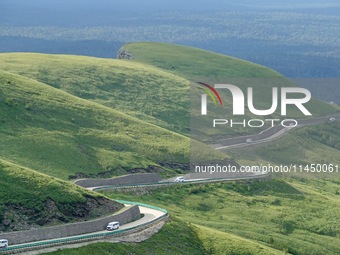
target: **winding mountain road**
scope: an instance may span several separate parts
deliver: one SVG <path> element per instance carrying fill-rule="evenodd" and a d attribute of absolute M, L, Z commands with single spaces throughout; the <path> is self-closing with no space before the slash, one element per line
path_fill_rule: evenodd
<path fill-rule="evenodd" d="M 86 234 L 65 237 L 53 239 L 49 239 L 33 242 L 14 245 L 10 245 L 7 249 L 0 249 L 0 254 L 11 254 L 13 253 L 26 254 L 27 251 L 30 251 L 30 254 L 38 254 L 42 252 L 42 249 L 48 248 L 54 246 L 58 246 L 70 244 L 74 243 L 85 242 L 90 241 L 94 239 L 101 239 L 111 237 L 116 237 L 125 236 L 140 232 L 144 229 L 152 227 L 155 224 L 166 218 L 168 214 L 166 210 L 155 207 L 150 206 L 141 204 L 139 207 L 140 213 L 144 216 L 139 219 L 132 222 L 121 225 L 119 229 L 114 231 L 110 231 L 104 230 L 93 232 Z M 127 203 L 129 204 L 124 204 L 126 207 L 136 204 L 132 202 Z M 117 201 L 120 202 L 127 202 L 125 201 Z"/>
<path fill-rule="evenodd" d="M 267 129 L 258 134 L 232 138 L 224 139 L 219 140 L 217 143 L 209 145 L 218 150 L 223 150 L 244 147 L 269 142 L 281 137 L 283 135 L 293 129 L 302 127 L 315 125 L 329 122 L 340 121 L 340 114 L 334 114 L 328 116 L 320 117 L 305 119 L 297 120 L 299 124 L 295 127 L 284 127 L 280 125 L 275 126 Z M 247 142 L 250 138 L 252 142 Z"/>
<path fill-rule="evenodd" d="M 340 114 L 334 114 L 334 115 L 310 119 L 298 120 L 298 127 L 289 127 L 275 126 L 255 135 L 250 135 L 239 137 L 219 140 L 217 144 L 210 145 L 215 149 L 220 150 L 235 148 L 269 142 L 280 137 L 291 130 L 300 127 L 315 125 L 329 122 L 340 121 Z M 86 240 L 94 237 L 103 238 L 107 236 L 108 232 L 109 231 L 103 230 L 98 232 L 94 232 L 82 235 L 35 242 L 15 245 L 11 245 L 6 249 L 1 249 L 0 253 L 8 254 L 12 253 L 23 252 L 28 248 L 32 251 L 32 248 L 41 249 L 41 247 L 51 246 L 66 243 L 79 242 L 79 240 Z M 140 211 L 143 217 L 135 221 L 122 225 L 119 230 L 111 232 L 112 235 L 144 226 L 150 225 L 158 220 L 163 218 L 168 215 L 166 210 L 158 208 L 158 209 L 151 206 L 139 204 Z M 199 179 L 199 177 L 192 174 L 187 174 L 185 183 L 205 183 L 218 181 L 239 180 L 261 178 L 267 177 L 267 174 L 262 174 L 238 177 L 213 179 Z M 95 186 L 88 189 L 95 190 L 101 190 L 119 188 L 131 188 L 149 186 L 173 185 L 175 178 L 174 178 L 161 182 L 135 185 L 131 184 L 130 185 L 108 186 Z M 247 142 L 248 138 L 252 140 L 252 143 Z M 135 204 L 131 202 L 127 205 Z"/>

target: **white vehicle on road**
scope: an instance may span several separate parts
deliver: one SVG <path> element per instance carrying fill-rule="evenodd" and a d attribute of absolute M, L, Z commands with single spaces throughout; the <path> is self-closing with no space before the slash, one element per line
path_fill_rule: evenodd
<path fill-rule="evenodd" d="M 185 180 L 183 176 L 180 176 L 176 178 L 175 181 L 176 182 L 184 182 Z"/>
<path fill-rule="evenodd" d="M 333 117 L 332 117 L 328 120 L 333 121 L 337 120 Z"/>
<path fill-rule="evenodd" d="M 119 222 L 118 222 L 114 221 L 116 222 L 111 222 L 107 225 L 106 230 L 111 231 L 118 229 L 119 229 L 120 225 Z"/>
<path fill-rule="evenodd" d="M 248 144 L 253 142 L 253 140 L 251 139 L 247 139 L 246 142 Z"/>
<path fill-rule="evenodd" d="M 6 239 L 0 239 L 0 248 L 7 248 L 8 246 L 8 240 Z"/>

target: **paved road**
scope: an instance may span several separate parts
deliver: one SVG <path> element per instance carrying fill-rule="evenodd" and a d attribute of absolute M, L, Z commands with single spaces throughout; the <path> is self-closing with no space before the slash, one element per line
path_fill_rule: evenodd
<path fill-rule="evenodd" d="M 254 145 L 254 144 L 258 144 L 268 142 L 280 137 L 284 134 L 292 129 L 300 127 L 315 125 L 324 123 L 331 122 L 330 119 L 334 117 L 334 121 L 340 121 L 340 114 L 331 115 L 322 117 L 298 120 L 298 127 L 289 127 L 287 128 L 280 125 L 275 126 L 266 130 L 265 130 L 258 134 L 232 138 L 219 140 L 216 144 L 213 144 L 210 146 L 218 150 L 236 148 Z M 252 140 L 252 143 L 247 143 L 248 138 Z"/>
<path fill-rule="evenodd" d="M 281 126 L 275 126 L 264 131 L 256 135 L 251 135 L 221 140 L 216 144 L 210 145 L 219 150 L 223 149 L 239 147 L 262 143 L 270 141 L 281 136 L 293 128 L 293 127 L 286 128 Z M 148 207 L 139 206 L 141 214 L 144 214 L 144 217 L 131 223 L 125 224 L 120 227 L 120 230 L 128 229 L 132 227 L 136 227 L 152 221 L 159 218 L 164 216 L 166 213 L 158 210 L 147 208 Z M 298 127 L 321 124 L 323 123 L 330 122 L 330 118 L 334 118 L 334 121 L 340 121 L 340 113 L 335 115 L 315 118 L 311 119 L 299 120 L 298 123 Z M 191 174 L 185 175 L 186 182 L 210 182 L 215 180 L 211 180 L 204 178 L 200 178 L 200 176 L 194 176 L 192 172 Z M 240 177 L 224 178 L 219 179 L 219 181 L 230 180 L 260 178 L 266 177 L 266 174 L 261 174 L 257 175 L 245 176 Z M 94 232 L 90 234 L 96 234 L 105 233 L 108 231 L 104 230 L 102 231 Z M 252 139 L 253 143 L 246 143 L 247 139 Z M 169 179 L 165 181 L 169 182 L 173 182 L 175 178 Z M 91 189 L 96 189 L 101 187 L 96 187 L 94 188 L 88 188 Z M 19 245 L 14 245 L 10 247 L 21 246 Z M 162 183 L 155 183 L 156 186 Z M 63 238 L 59 238 L 58 240 L 63 240 Z M 81 235 L 82 237 L 87 235 Z"/>
<path fill-rule="evenodd" d="M 153 209 L 141 206 L 139 206 L 140 211 L 144 216 L 138 220 L 125 224 L 120 226 L 119 230 L 129 229 L 130 228 L 142 225 L 146 223 L 148 223 L 165 215 L 167 213 Z M 108 231 L 104 230 L 102 231 L 91 233 L 92 234 L 101 233 L 105 233 Z M 128 206 L 130 205 L 126 205 L 124 206 Z"/>
<path fill-rule="evenodd" d="M 258 179 L 265 178 L 269 176 L 269 174 L 267 173 L 256 172 L 252 173 L 244 173 L 242 176 L 242 173 L 236 173 L 233 175 L 230 173 L 216 173 L 212 174 L 206 173 L 191 173 L 184 175 L 182 175 L 184 179 L 184 183 L 206 183 L 213 182 L 230 181 L 239 180 Z M 176 183 L 175 181 L 177 177 L 173 177 L 165 180 L 163 180 L 159 183 L 166 182 L 164 183 L 172 182 L 178 184 L 182 184 L 180 183 Z"/>
<path fill-rule="evenodd" d="M 143 226 L 148 223 L 154 222 L 154 221 L 163 217 L 167 214 L 165 211 L 161 211 L 143 206 L 139 206 L 140 211 L 143 216 L 143 217 L 137 220 L 120 226 L 119 230 L 127 230 L 132 228 L 135 227 Z M 72 238 L 85 238 L 84 240 L 86 241 L 86 237 L 89 236 L 96 234 L 108 233 L 107 229 L 102 231 L 92 232 L 87 234 L 72 236 Z M 15 248 L 22 248 L 23 245 L 32 245 L 40 243 L 44 241 L 38 241 L 36 242 L 26 243 L 24 244 L 12 245 L 8 246 L 12 249 Z M 50 242 L 57 241 L 62 244 L 64 240 L 65 244 L 70 237 L 70 236 L 67 237 L 54 239 L 50 239 L 44 240 Z M 125 206 L 132 206 L 129 204 L 125 204 Z M 7 251 L 5 250 L 0 250 L 0 254 L 1 252 L 2 251 Z M 113 231 L 111 232 L 117 232 L 117 230 Z M 35 246 L 38 248 L 39 250 L 39 246 Z"/>

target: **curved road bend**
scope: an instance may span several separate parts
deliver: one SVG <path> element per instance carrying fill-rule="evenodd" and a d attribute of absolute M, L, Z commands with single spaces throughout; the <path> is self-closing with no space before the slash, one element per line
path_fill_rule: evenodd
<path fill-rule="evenodd" d="M 269 142 L 281 136 L 290 130 L 295 128 L 314 125 L 320 124 L 328 122 L 332 122 L 329 120 L 334 117 L 334 121 L 340 121 L 340 114 L 336 114 L 327 116 L 308 119 L 297 120 L 299 125 L 296 127 L 284 127 L 280 125 L 275 126 L 267 129 L 258 134 L 254 135 L 247 135 L 245 136 L 226 139 L 219 140 L 217 144 L 209 145 L 218 150 L 226 149 L 231 148 L 237 148 L 242 147 L 249 146 L 262 143 Z M 252 140 L 252 143 L 247 143 L 248 138 Z"/>
<path fill-rule="evenodd" d="M 139 205 L 140 213 L 145 216 L 137 220 L 120 226 L 119 230 L 130 229 L 128 228 L 137 227 L 143 225 L 160 218 L 166 215 L 166 212 L 153 209 Z M 188 175 L 188 180 L 186 180 L 186 183 L 200 183 L 231 180 L 239 180 L 246 179 L 263 178 L 267 176 L 264 174 L 261 175 L 247 176 L 236 178 L 215 179 L 204 179 L 192 178 L 193 176 Z M 53 239 L 48 239 L 35 242 L 28 243 L 15 245 L 10 245 L 11 248 L 18 248 L 23 245 L 36 244 L 45 241 L 59 241 L 61 246 L 63 245 L 62 241 L 71 238 L 83 237 L 90 236 L 94 234 L 98 234 L 107 233 L 106 229 L 101 231 L 93 232 L 81 235 L 70 236 L 61 238 Z M 162 183 L 154 183 L 154 187 L 159 185 Z M 181 183 L 176 183 L 172 180 L 170 181 L 174 184 L 179 184 Z M 130 204 L 125 204 L 125 206 L 130 206 Z M 38 245 L 36 249 L 41 249 Z M 93 189 L 92 187 L 87 189 Z M 96 187 L 97 189 L 101 187 Z M 110 187 L 104 186 L 108 188 Z M 1 249 L 0 252 L 1 254 Z"/>
<path fill-rule="evenodd" d="M 141 218 L 137 220 L 120 226 L 119 230 L 130 229 L 128 228 L 136 227 L 148 223 L 165 215 L 166 213 L 164 212 L 149 208 L 143 206 L 139 206 L 140 211 L 144 216 Z M 102 230 L 102 231 L 87 233 L 89 234 L 78 235 L 74 236 L 70 236 L 62 238 L 43 240 L 44 241 L 61 241 L 60 245 L 63 245 L 61 240 L 65 240 L 71 237 L 84 237 L 95 234 L 99 234 L 109 232 L 106 230 Z M 24 244 L 20 244 L 16 245 L 10 245 L 11 248 L 14 248 L 18 247 L 19 249 L 19 247 Z M 33 244 L 43 242 L 41 241 L 36 241 L 38 242 L 25 243 L 25 245 L 28 244 Z M 130 206 L 130 204 L 125 204 L 125 206 Z M 36 249 L 40 249 L 38 245 Z M 1 249 L 0 252 L 1 254 Z"/>
<path fill-rule="evenodd" d="M 288 131 L 293 128 L 287 128 L 280 126 L 276 126 L 263 131 L 259 134 L 233 138 L 220 140 L 218 144 L 210 145 L 217 149 L 223 149 L 235 147 L 240 146 L 246 146 L 260 143 L 270 141 L 282 135 Z M 119 230 L 129 229 L 127 228 L 136 227 L 148 223 L 155 219 L 160 218 L 167 213 L 153 209 L 141 206 L 139 206 L 141 214 L 145 215 L 141 219 L 122 225 Z M 329 122 L 332 117 L 336 121 L 340 121 L 340 113 L 335 115 L 315 118 L 311 119 L 299 120 L 298 127 L 313 125 Z M 98 232 L 94 232 L 78 236 L 72 236 L 75 237 L 83 237 L 87 235 L 98 234 L 107 232 L 106 229 Z M 238 179 L 253 178 L 259 178 L 264 177 L 260 175 L 258 176 L 250 176 Z M 66 238 L 51 239 L 47 241 L 57 240 L 61 241 L 71 237 L 64 237 Z M 254 142 L 247 144 L 246 142 L 247 139 L 252 139 Z M 19 245 L 14 245 L 10 247 L 21 246 Z"/>

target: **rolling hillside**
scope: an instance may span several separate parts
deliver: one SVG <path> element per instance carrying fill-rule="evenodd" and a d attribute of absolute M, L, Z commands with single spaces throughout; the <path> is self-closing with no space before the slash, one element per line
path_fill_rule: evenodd
<path fill-rule="evenodd" d="M 109 176 L 138 171 L 156 171 L 165 172 L 162 166 L 171 163 L 181 163 L 184 169 L 188 163 L 189 151 L 189 135 L 207 143 L 217 139 L 259 132 L 257 128 L 211 128 L 211 121 L 203 122 L 198 132 L 193 125 L 190 129 L 190 94 L 199 96 L 200 91 L 193 82 L 201 79 L 210 83 L 217 81 L 223 82 L 235 79 L 243 90 L 254 77 L 260 81 L 256 96 L 260 97 L 259 103 L 265 108 L 270 101 L 268 91 L 273 85 L 272 80 L 278 86 L 292 86 L 289 81 L 276 72 L 259 65 L 195 48 L 158 43 L 132 43 L 122 47 L 133 55 L 131 60 L 113 60 L 79 56 L 38 54 L 34 53 L 10 53 L 0 54 L 0 66 L 6 75 L 14 74 L 10 79 L 4 80 L 2 86 L 10 88 L 11 79 L 21 79 L 22 84 L 27 82 L 44 87 L 46 96 L 52 91 L 59 94 L 60 99 L 67 95 L 68 101 L 54 109 L 54 98 L 40 98 L 36 103 L 21 92 L 17 96 L 10 95 L 16 91 L 7 90 L 8 95 L 1 95 L 4 106 L 2 114 L 3 140 L 8 149 L 0 152 L 4 158 L 57 177 L 70 178 L 92 176 Z M 337 148 L 330 147 L 317 140 L 309 147 L 316 159 L 326 159 L 338 152 Z M 315 100 L 307 105 L 314 117 L 340 111 L 337 107 Z M 231 106 L 230 95 L 223 94 L 226 107 L 216 107 L 211 104 L 211 118 L 223 116 Z M 255 162 L 280 162 L 269 157 L 260 156 L 263 150 L 255 152 Z M 246 152 L 231 155 L 241 162 L 250 162 Z M 295 108 L 289 112 L 289 118 L 300 116 Z M 18 135 L 23 131 L 21 139 L 16 135 L 9 135 L 15 125 Z M 317 157 L 319 147 L 324 148 L 325 157 Z M 73 111 L 75 101 L 84 111 L 77 110 Z M 197 116 L 199 107 L 193 107 L 192 116 Z M 53 102 L 49 104 L 40 104 L 40 99 Z M 228 155 L 219 154 L 212 157 L 228 158 Z M 17 124 L 22 124 L 27 128 L 18 130 Z M 283 147 L 268 150 L 274 153 Z M 217 154 L 205 147 L 208 154 Z M 245 118 L 255 118 L 247 112 Z M 42 110 L 46 115 L 42 116 L 38 115 Z M 7 115 L 16 116 L 15 124 L 13 118 Z M 273 113 L 272 118 L 279 118 Z"/>
<path fill-rule="evenodd" d="M 165 70 L 167 70 L 185 77 L 191 80 L 196 78 L 200 78 L 216 80 L 223 78 L 273 78 L 282 77 L 282 75 L 273 70 L 257 64 L 220 54 L 196 48 L 164 43 L 157 43 L 143 42 L 141 43 L 129 43 L 124 45 L 121 50 L 124 49 L 132 55 L 132 61 L 153 65 Z"/>
<path fill-rule="evenodd" d="M 160 43 L 132 43 L 123 45 L 122 49 L 130 53 L 132 58 L 125 61 L 151 64 L 175 74 L 182 76 L 193 82 L 199 80 L 210 83 L 229 83 L 238 85 L 244 92 L 249 85 L 254 86 L 254 94 L 259 109 L 268 109 L 271 103 L 270 92 L 272 86 L 293 86 L 291 82 L 277 72 L 256 64 L 200 49 Z M 329 123 L 316 127 L 310 127 L 292 131 L 288 136 L 271 144 L 257 147 L 249 147 L 235 151 L 225 151 L 233 158 L 240 163 L 253 165 L 261 163 L 286 164 L 329 163 L 338 165 L 340 161 L 340 154 L 338 134 L 338 124 Z M 211 121 L 207 122 L 200 121 L 200 130 L 196 131 L 192 127 L 192 136 L 208 143 L 219 139 L 253 133 L 259 133 L 259 129 L 239 128 L 211 128 Z M 327 115 L 340 112 L 339 107 L 313 99 L 306 107 L 311 111 L 314 117 L 321 115 Z M 230 112 L 225 110 L 232 108 L 230 96 L 221 92 L 225 106 L 223 109 L 212 104 L 209 107 L 211 116 L 209 120 L 223 116 L 229 116 Z M 288 118 L 306 118 L 294 109 L 288 108 Z M 195 95 L 197 86 L 191 84 L 191 94 Z M 265 118 L 272 118 L 283 119 L 277 113 Z M 246 113 L 245 119 L 260 118 L 251 115 Z M 192 110 L 191 115 L 195 117 L 199 114 L 197 110 Z"/>
<path fill-rule="evenodd" d="M 148 65 L 118 60 L 101 59 L 97 58 L 89 57 L 65 55 L 51 55 L 31 53 L 17 53 L 9 54 L 0 54 L 0 68 L 6 71 L 30 78 L 67 92 L 75 96 L 107 106 L 140 119 L 179 133 L 187 134 L 189 127 L 189 81 L 185 79 L 152 66 Z"/>
<path fill-rule="evenodd" d="M 244 90 L 250 85 L 255 87 L 256 108 L 263 109 L 269 108 L 271 103 L 271 95 L 270 91 L 273 86 L 292 86 L 291 82 L 276 72 L 265 67 L 255 64 L 219 54 L 198 49 L 176 45 L 157 43 L 131 43 L 122 47 L 132 54 L 132 59 L 126 60 L 112 60 L 78 56 L 19 53 L 15 54 L 0 54 L 0 69 L 27 77 L 65 91 L 75 96 L 101 104 L 156 125 L 187 136 L 190 134 L 190 115 L 197 116 L 200 108 L 190 101 L 190 96 L 199 98 L 201 92 L 195 82 L 202 81 L 210 83 L 234 83 Z M 218 137 L 232 136 L 259 132 L 255 129 L 237 127 L 232 129 L 212 129 L 210 123 L 204 123 L 202 130 L 202 140 L 209 141 L 209 136 Z M 224 99 L 224 107 L 214 107 L 211 101 L 210 110 L 211 118 L 220 118 L 230 113 L 232 102 L 230 95 L 225 92 L 220 92 Z M 313 99 L 307 106 L 315 117 L 339 111 L 332 106 Z M 294 107 L 288 107 L 288 114 L 290 118 L 301 118 L 305 116 Z M 276 118 L 280 117 L 277 112 L 267 117 Z M 246 118 L 255 117 L 246 110 Z"/>
<path fill-rule="evenodd" d="M 254 101 L 258 103 L 256 105 L 259 109 L 266 108 L 266 104 L 271 104 L 271 88 L 274 86 L 278 87 L 287 86 L 295 86 L 292 82 L 277 72 L 266 67 L 257 64 L 220 54 L 196 48 L 160 43 L 130 43 L 123 46 L 122 49 L 130 53 L 132 58 L 127 61 L 130 61 L 153 65 L 174 74 L 184 77 L 192 82 L 201 81 L 211 84 L 218 83 L 229 83 L 237 85 L 245 92 L 247 87 L 254 87 Z M 313 99 L 308 105 L 314 116 L 321 115 L 339 110 L 319 100 Z M 290 116 L 303 117 L 296 113 L 295 109 L 292 109 L 286 114 Z M 224 95 L 228 98 L 227 102 L 232 100 L 230 95 Z M 227 109 L 231 104 L 227 104 Z"/>
<path fill-rule="evenodd" d="M 158 172 L 165 177 L 181 173 L 188 169 L 191 148 L 203 159 L 225 160 L 251 164 L 266 163 L 322 163 L 340 163 L 339 128 L 339 123 L 330 123 L 318 126 L 298 129 L 282 139 L 266 147 L 252 147 L 233 152 L 219 152 L 190 138 L 190 95 L 200 96 L 195 81 L 216 82 L 235 82 L 244 89 L 252 79 L 257 79 L 259 93 L 255 95 L 260 102 L 258 107 L 266 108 L 269 100 L 268 90 L 273 86 L 292 86 L 289 81 L 276 72 L 255 64 L 202 50 L 180 46 L 154 43 L 134 43 L 123 46 L 132 55 L 133 59 L 115 60 L 76 56 L 29 53 L 0 53 L 0 171 L 4 177 L 1 187 L 0 214 L 3 221 L 3 230 L 12 230 L 80 220 L 77 216 L 62 209 L 64 204 L 75 206 L 84 205 L 88 199 L 108 201 L 97 194 L 85 191 L 57 178 L 66 180 L 85 177 L 106 177 L 137 172 Z M 339 183 L 335 181 L 270 180 L 265 183 L 252 182 L 195 186 L 186 185 L 148 191 L 144 194 L 105 192 L 109 197 L 136 200 L 167 208 L 171 214 L 191 224 L 183 226 L 183 231 L 187 234 L 183 248 L 186 253 L 217 254 L 224 249 L 230 254 L 293 254 L 304 255 L 335 254 L 339 251 L 338 234 Z M 258 131 L 245 129 L 227 129 L 215 131 L 208 128 L 202 130 L 202 136 L 228 137 Z M 315 116 L 338 112 L 338 108 L 313 99 L 308 106 Z M 155 242 L 171 246 L 164 236 L 170 236 L 175 244 L 180 242 L 171 223 Z M 122 245 L 118 248 L 125 252 L 139 252 L 154 246 L 152 241 L 138 246 Z M 110 209 L 121 205 L 109 203 L 99 211 L 86 211 L 85 219 L 104 214 Z M 107 250 L 107 244 L 100 244 L 77 250 L 69 250 L 70 254 L 77 254 L 98 249 Z M 231 105 L 230 95 L 222 94 L 227 104 L 215 112 L 216 116 L 229 109 Z M 45 214 L 44 208 L 51 204 L 51 200 L 59 206 Z M 34 215 L 27 226 L 22 223 L 26 215 Z M 301 117 L 295 109 L 290 109 L 291 117 Z M 195 248 L 188 245 L 188 235 L 195 241 Z M 10 220 L 6 212 L 16 216 Z M 162 244 L 156 247 L 161 252 Z M 254 117 L 247 113 L 246 118 Z M 211 236 L 218 236 L 215 241 Z"/>
<path fill-rule="evenodd" d="M 113 201 L 96 193 L 81 188 L 73 184 L 45 175 L 39 173 L 30 169 L 22 167 L 4 160 L 0 160 L 0 172 L 1 176 L 0 183 L 0 232 L 23 230 L 40 227 L 78 221 L 82 221 L 113 213 L 123 207 L 123 205 Z"/>
<path fill-rule="evenodd" d="M 65 179 L 88 176 L 110 176 L 122 174 L 128 172 L 148 171 L 165 172 L 160 164 L 168 164 L 175 163 L 187 165 L 189 161 L 189 150 L 190 140 L 186 137 L 145 122 L 97 103 L 79 98 L 40 82 L 22 76 L 1 71 L 0 76 L 0 114 L 1 122 L 0 131 L 1 143 L 0 158 L 5 159 L 49 175 Z M 202 150 L 202 154 L 214 154 L 217 159 L 228 158 L 227 156 L 217 152 L 202 144 L 197 144 L 197 148 Z"/>
<path fill-rule="evenodd" d="M 286 87 L 295 86 L 291 81 L 274 71 L 263 66 L 246 61 L 200 49 L 176 45 L 172 45 L 163 43 L 131 43 L 123 46 L 120 50 L 128 52 L 131 56 L 127 61 L 154 65 L 169 72 L 186 78 L 191 81 L 191 87 L 190 91 L 191 99 L 191 110 L 192 122 L 200 113 L 199 97 L 202 92 L 197 88 L 199 87 L 195 82 L 200 81 L 212 84 L 225 83 L 237 85 L 245 93 L 248 87 L 254 87 L 254 100 L 256 109 L 266 109 L 270 108 L 272 102 L 271 93 L 272 87 Z M 252 133 L 258 133 L 259 129 L 249 128 L 245 128 L 237 126 L 230 128 L 211 128 L 212 119 L 219 119 L 223 116 L 231 116 L 232 100 L 230 93 L 220 90 L 219 91 L 223 100 L 223 107 L 216 107 L 210 101 L 208 118 L 204 120 L 200 120 L 200 129 L 196 134 L 192 127 L 192 136 L 202 141 L 211 143 L 217 139 L 229 137 L 239 136 Z M 339 109 L 318 100 L 313 99 L 305 106 L 312 112 L 313 116 L 325 115 L 339 111 Z M 254 116 L 246 109 L 244 118 L 249 119 L 255 118 L 258 119 L 283 119 L 279 114 L 281 106 L 279 105 L 276 112 L 268 116 Z M 288 118 L 306 118 L 296 107 L 288 106 L 287 111 Z M 241 121 L 242 117 L 233 117 L 237 121 Z"/>

